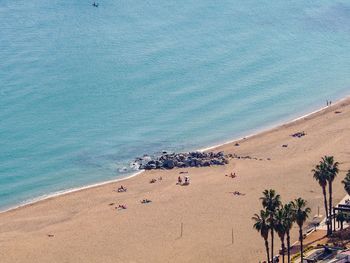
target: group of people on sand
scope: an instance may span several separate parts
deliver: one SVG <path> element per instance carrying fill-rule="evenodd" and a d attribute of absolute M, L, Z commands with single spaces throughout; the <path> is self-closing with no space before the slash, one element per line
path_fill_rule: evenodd
<path fill-rule="evenodd" d="M 128 207 L 124 204 L 119 204 L 119 205 L 115 207 L 115 209 L 120 210 L 128 209 L 126 208 Z M 120 193 L 122 192 L 126 192 L 127 190 L 127 188 L 122 185 L 121 185 L 116 191 Z M 110 205 L 114 204 L 115 203 L 111 203 Z"/>
<path fill-rule="evenodd" d="M 183 179 L 180 175 L 176 184 L 179 185 L 185 186 L 190 184 L 190 177 L 188 176 L 184 176 Z M 126 208 L 128 207 L 124 204 L 119 204 L 119 205 L 115 207 L 115 209 L 120 210 L 128 209 Z M 126 192 L 127 190 L 127 188 L 122 185 L 115 191 L 120 192 Z M 148 199 L 144 199 L 140 201 L 142 205 L 143 204 L 147 204 L 152 202 L 152 201 Z M 153 183 L 157 182 L 157 179 L 153 178 L 148 182 Z M 159 176 L 158 181 L 162 181 L 162 177 L 160 177 Z M 115 203 L 111 203 L 110 205 L 113 204 Z"/>
<path fill-rule="evenodd" d="M 124 204 L 120 204 L 114 207 L 116 208 L 114 209 L 121 210 L 127 209 L 127 206 Z M 121 192 L 126 192 L 127 190 L 127 188 L 122 185 L 119 187 L 118 187 L 116 191 L 120 193 Z M 149 199 L 144 199 L 140 201 L 142 204 L 147 204 L 153 202 Z M 113 205 L 116 203 L 111 203 L 108 205 Z M 162 177 L 161 177 L 157 180 L 162 180 Z M 156 180 L 155 178 L 154 180 Z"/>
<path fill-rule="evenodd" d="M 128 209 L 126 208 L 128 207 L 124 204 L 119 204 L 119 205 L 115 207 L 115 209 L 120 210 Z M 144 199 L 139 202 L 142 204 L 147 204 L 153 202 L 149 199 Z"/>
<path fill-rule="evenodd" d="M 127 209 L 127 206 L 125 204 L 121 204 L 117 206 L 116 205 L 115 209 L 122 210 Z"/>
<path fill-rule="evenodd" d="M 179 176 L 178 179 L 177 183 L 175 184 L 180 185 L 188 185 L 190 184 L 190 180 L 189 176 L 184 176 L 184 178 L 183 180 L 181 176 Z"/>
<path fill-rule="evenodd" d="M 236 178 L 236 173 L 234 172 L 233 174 L 231 171 L 230 175 L 225 174 L 225 176 L 227 176 L 231 178 Z"/>
<path fill-rule="evenodd" d="M 235 192 L 229 192 L 231 193 L 235 196 L 244 196 L 245 194 L 238 191 L 233 191 Z M 238 177 L 237 176 L 235 172 L 232 172 L 228 175 L 229 174 L 225 174 L 226 177 L 234 178 Z"/>
<path fill-rule="evenodd" d="M 153 178 L 148 182 L 153 183 L 157 182 L 157 179 Z M 159 176 L 158 181 L 162 181 L 162 177 L 160 177 Z"/>

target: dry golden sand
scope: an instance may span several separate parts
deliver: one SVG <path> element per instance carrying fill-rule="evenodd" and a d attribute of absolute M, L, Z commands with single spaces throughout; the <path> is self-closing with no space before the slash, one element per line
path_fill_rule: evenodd
<path fill-rule="evenodd" d="M 340 182 L 350 165 L 350 100 L 347 99 L 327 109 L 297 121 L 240 141 L 238 147 L 232 143 L 216 148 L 225 152 L 256 157 L 263 160 L 231 160 L 229 165 L 222 167 L 199 168 L 165 171 L 150 171 L 122 182 L 129 190 L 125 193 L 118 193 L 113 190 L 120 184 L 113 183 L 41 201 L 31 205 L 0 214 L 0 262 L 162 262 L 256 262 L 265 258 L 263 242 L 258 233 L 253 230 L 251 216 L 260 209 L 259 197 L 264 189 L 272 188 L 277 190 L 285 201 L 301 196 L 306 199 L 315 214 L 318 206 L 322 207 L 322 195 L 319 187 L 312 177 L 311 170 L 323 155 L 333 155 L 340 164 L 341 172 L 334 184 L 334 202 L 338 201 L 345 195 Z M 191 186 L 179 186 L 175 184 L 180 171 L 187 171 L 191 178 Z M 118 211 L 109 203 L 127 204 L 129 209 Z M 289 135 L 299 131 L 304 131 L 308 134 L 301 138 L 294 138 Z M 224 176 L 234 170 L 238 176 L 234 179 Z M 161 177 L 163 181 L 150 184 L 149 179 Z M 139 204 L 144 197 L 154 201 L 149 204 Z M 245 196 L 233 196 L 232 191 L 241 191 Z M 181 222 L 184 236 L 180 237 Z M 296 228 L 292 238 L 296 240 Z M 276 252 L 279 244 L 276 240 Z M 280 147 L 288 143 L 288 147 Z M 234 239 L 232 243 L 232 228 Z"/>

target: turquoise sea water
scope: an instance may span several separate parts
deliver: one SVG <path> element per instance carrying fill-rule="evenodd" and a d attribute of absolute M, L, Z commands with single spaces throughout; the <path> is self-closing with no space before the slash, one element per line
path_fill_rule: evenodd
<path fill-rule="evenodd" d="M 260 0 L 222 1 L 195 0 L 189 1 L 133 0 L 100 0 L 99 8 L 92 7 L 90 1 L 44 0 L 0 0 L 0 208 L 4 209 L 43 195 L 71 188 L 121 177 L 132 172 L 128 165 L 134 157 L 163 150 L 191 150 L 223 142 L 293 118 L 324 105 L 327 99 L 335 100 L 349 93 L 350 83 L 350 1 L 264 1 Z"/>

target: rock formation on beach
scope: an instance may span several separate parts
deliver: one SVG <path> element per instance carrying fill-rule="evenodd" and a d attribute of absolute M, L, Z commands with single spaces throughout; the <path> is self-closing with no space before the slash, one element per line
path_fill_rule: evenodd
<path fill-rule="evenodd" d="M 171 153 L 163 152 L 160 156 L 156 156 L 152 157 L 147 155 L 136 159 L 135 162 L 139 167 L 139 169 L 151 170 L 154 169 L 172 169 L 176 167 L 178 168 L 193 167 L 205 167 L 215 165 L 224 165 L 228 163 L 228 157 L 224 155 L 224 152 L 216 152 L 218 153 L 210 152 L 200 152 L 178 153 Z"/>

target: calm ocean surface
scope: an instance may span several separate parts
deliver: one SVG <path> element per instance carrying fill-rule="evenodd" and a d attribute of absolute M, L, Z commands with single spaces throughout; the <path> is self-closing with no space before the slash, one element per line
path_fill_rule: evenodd
<path fill-rule="evenodd" d="M 294 118 L 325 105 L 327 99 L 335 100 L 349 93 L 350 79 L 350 1 L 264 1 L 260 0 L 222 1 L 196 0 L 192 1 L 134 0 L 101 0 L 98 8 L 91 7 L 91 1 L 43 0 L 0 0 L 0 209 L 4 209 L 53 192 L 118 178 L 131 173 L 129 163 L 134 157 L 163 150 L 191 150 L 220 143 Z"/>

